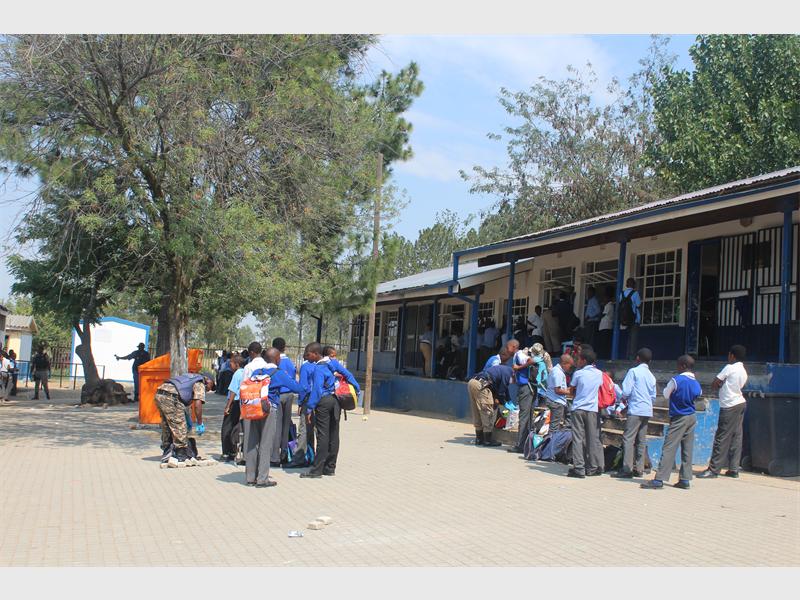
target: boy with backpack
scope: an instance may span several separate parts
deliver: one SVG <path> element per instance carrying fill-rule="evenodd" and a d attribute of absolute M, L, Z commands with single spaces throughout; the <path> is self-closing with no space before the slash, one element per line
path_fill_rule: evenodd
<path fill-rule="evenodd" d="M 308 361 L 314 364 L 309 398 L 305 410 L 306 427 L 311 427 L 313 413 L 317 443 L 317 450 L 313 465 L 309 471 L 300 475 L 301 478 L 320 478 L 324 475 L 333 476 L 336 470 L 339 447 L 339 423 L 341 415 L 341 409 L 334 393 L 336 380 L 333 370 L 327 362 L 323 362 L 322 347 L 320 343 L 314 342 L 306 346 L 305 351 Z"/>
<path fill-rule="evenodd" d="M 233 371 L 227 390 L 227 402 L 225 407 L 221 433 L 222 459 L 228 462 L 235 460 L 235 438 L 238 437 L 238 430 L 241 418 L 239 391 L 243 378 L 244 371 L 241 366 L 242 358 L 237 354 L 231 357 L 229 361 L 230 367 Z"/>
<path fill-rule="evenodd" d="M 727 465 L 726 476 L 738 479 L 742 447 L 742 430 L 746 404 L 742 391 L 748 377 L 743 362 L 746 352 L 745 346 L 735 345 L 730 348 L 728 355 L 728 363 L 716 377 L 712 384 L 712 388 L 719 391 L 719 401 L 720 409 L 717 429 L 715 435 L 711 459 L 707 470 L 698 475 L 698 478 L 716 478 L 720 473 L 723 465 Z"/>
<path fill-rule="evenodd" d="M 680 489 L 689 489 L 692 476 L 692 460 L 695 425 L 696 426 L 695 401 L 702 394 L 702 390 L 693 373 L 694 359 L 687 355 L 681 355 L 677 361 L 678 374 L 671 379 L 663 390 L 663 395 L 669 402 L 670 423 L 664 443 L 659 467 L 654 479 L 640 484 L 642 489 L 661 489 L 669 478 L 674 467 L 677 450 L 680 444 L 681 460 L 679 481 L 673 486 Z"/>
<path fill-rule="evenodd" d="M 604 373 L 595 367 L 596 357 L 593 349 L 588 345 L 583 345 L 577 364 L 578 368 L 571 377 L 570 390 L 574 395 L 571 414 L 572 434 L 572 460 L 573 466 L 566 475 L 576 478 L 601 475 L 603 471 L 604 459 L 600 435 L 598 410 L 600 389 L 604 383 Z"/>
<path fill-rule="evenodd" d="M 636 282 L 634 278 L 627 278 L 626 285 L 619 298 L 619 323 L 628 330 L 627 349 L 627 356 L 629 360 L 633 360 L 635 351 L 638 345 L 638 333 L 641 320 L 641 314 L 640 310 L 641 302 L 641 298 L 636 289 Z"/>
<path fill-rule="evenodd" d="M 648 422 L 653 415 L 653 405 L 656 395 L 656 381 L 649 368 L 649 364 L 652 359 L 652 351 L 648 348 L 640 348 L 637 353 L 637 365 L 629 370 L 624 379 L 621 388 L 622 396 L 618 401 L 625 400 L 627 404 L 627 415 L 623 437 L 623 468 L 611 477 L 629 479 L 635 477 L 642 477 L 644 470 L 645 455 L 647 451 L 646 439 Z M 621 413 L 618 406 L 616 413 L 619 418 Z"/>
<path fill-rule="evenodd" d="M 298 395 L 298 415 L 297 442 L 292 459 L 284 468 L 301 468 L 309 466 L 309 460 L 313 463 L 314 449 L 314 431 L 313 412 L 311 416 L 311 421 L 307 422 L 305 411 L 312 387 L 315 364 L 308 359 L 308 354 L 304 351 L 303 360 L 299 370 L 299 383 L 304 391 Z"/>
<path fill-rule="evenodd" d="M 294 394 L 284 387 L 280 392 L 280 417 L 277 424 L 278 432 L 275 437 L 271 459 L 272 463 L 284 464 L 288 463 L 288 446 L 292 417 L 292 406 L 294 402 Z M 284 339 L 280 337 L 273 338 L 272 346 L 278 350 L 280 354 L 279 368 L 287 374 L 292 380 L 296 380 L 296 368 L 294 363 L 285 353 L 286 343 Z"/>

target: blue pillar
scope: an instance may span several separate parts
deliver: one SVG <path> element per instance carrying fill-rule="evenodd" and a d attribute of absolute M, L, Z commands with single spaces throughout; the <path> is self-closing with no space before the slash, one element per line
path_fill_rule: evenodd
<path fill-rule="evenodd" d="M 506 316 L 506 333 L 509 340 L 512 338 L 513 328 L 512 316 L 514 295 L 515 279 L 515 272 L 516 258 L 512 258 L 510 261 L 509 280 L 508 298 Z"/>
<path fill-rule="evenodd" d="M 787 341 L 788 325 L 791 317 L 790 290 L 792 259 L 791 251 L 792 247 L 792 207 L 789 203 L 784 209 L 783 219 L 781 263 L 781 290 L 779 332 L 779 345 L 778 362 L 783 363 L 787 362 Z"/>
<path fill-rule="evenodd" d="M 619 299 L 622 293 L 625 275 L 625 265 L 626 259 L 627 239 L 620 242 L 618 265 L 618 270 L 616 290 L 612 342 L 611 359 L 615 361 L 618 357 L 620 332 L 619 325 Z"/>
<path fill-rule="evenodd" d="M 474 301 L 471 302 L 470 325 L 468 348 L 467 377 L 471 377 L 476 371 L 477 347 L 478 311 L 480 299 L 480 294 L 476 293 Z"/>
<path fill-rule="evenodd" d="M 429 366 L 430 377 L 433 378 L 435 374 L 437 338 L 438 326 L 438 314 L 439 302 L 436 298 L 433 303 L 431 323 L 432 327 L 431 356 L 431 363 Z"/>
<path fill-rule="evenodd" d="M 398 372 L 402 373 L 404 358 L 405 337 L 406 315 L 406 301 L 404 300 L 400 310 L 400 316 L 399 339 L 397 345 L 397 364 Z"/>
<path fill-rule="evenodd" d="M 356 371 L 360 371 L 360 362 L 362 349 L 363 331 L 364 324 L 363 323 L 363 315 L 359 315 L 358 320 L 359 333 L 358 338 L 358 345 L 356 367 Z"/>

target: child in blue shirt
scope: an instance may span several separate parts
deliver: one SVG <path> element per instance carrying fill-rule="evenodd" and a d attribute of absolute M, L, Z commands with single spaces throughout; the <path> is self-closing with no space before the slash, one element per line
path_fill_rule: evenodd
<path fill-rule="evenodd" d="M 226 403 L 221 431 L 222 455 L 224 461 L 229 462 L 234 460 L 236 451 L 236 446 L 241 428 L 240 419 L 239 391 L 243 378 L 244 369 L 241 367 L 242 359 L 237 353 L 229 359 L 230 364 L 230 368 L 235 371 L 228 386 L 228 398 Z"/>
<path fill-rule="evenodd" d="M 678 374 L 671 379 L 662 392 L 669 402 L 670 424 L 663 447 L 659 468 L 654 479 L 641 484 L 643 489 L 661 489 L 668 480 L 675 465 L 676 452 L 680 444 L 681 451 L 680 480 L 673 486 L 680 489 L 689 489 L 692 476 L 692 459 L 695 425 L 696 427 L 695 401 L 703 392 L 693 373 L 694 360 L 691 356 L 683 355 L 677 361 Z"/>

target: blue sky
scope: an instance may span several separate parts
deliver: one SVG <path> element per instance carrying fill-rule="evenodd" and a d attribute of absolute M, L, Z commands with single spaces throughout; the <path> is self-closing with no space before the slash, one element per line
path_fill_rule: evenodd
<path fill-rule="evenodd" d="M 638 60 L 645 54 L 651 40 L 647 35 L 492 36 L 442 35 L 438 36 L 384 36 L 368 56 L 369 64 L 366 77 L 376 76 L 382 69 L 397 71 L 413 59 L 418 63 L 425 90 L 407 116 L 414 125 L 411 141 L 415 156 L 410 161 L 394 166 L 393 184 L 406 191 L 408 204 L 394 226 L 395 231 L 413 240 L 419 230 L 431 224 L 439 210 L 450 209 L 465 217 L 491 206 L 493 198 L 468 194 L 468 184 L 459 177 L 459 169 L 469 170 L 475 164 L 491 167 L 505 164 L 504 144 L 487 139 L 487 133 L 499 132 L 510 120 L 496 99 L 501 85 L 515 91 L 527 88 L 540 77 L 564 78 L 568 64 L 579 67 L 591 62 L 599 77 L 598 95 L 613 76 L 623 81 L 638 69 Z M 0 240 L 4 256 L 14 251 L 12 235 L 25 204 L 24 199 L 34 188 L 33 184 L 0 180 L 0 209 L 4 217 L 0 220 Z M 694 36 L 673 36 L 670 43 L 671 52 L 678 56 L 677 66 L 691 68 L 688 50 Z M 0 265 L 0 297 L 7 297 L 12 283 L 3 259 Z"/>

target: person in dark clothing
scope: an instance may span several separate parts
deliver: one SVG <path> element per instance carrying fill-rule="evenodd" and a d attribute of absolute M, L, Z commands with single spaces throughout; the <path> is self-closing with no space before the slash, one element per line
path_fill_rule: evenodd
<path fill-rule="evenodd" d="M 473 422 L 476 432 L 476 445 L 491 447 L 501 446 L 500 442 L 492 440 L 495 408 L 500 402 L 504 402 L 508 397 L 508 385 L 513 381 L 514 373 L 512 366 L 500 364 L 484 370 L 474 375 L 468 382 L 468 391 L 473 417 Z"/>
<path fill-rule="evenodd" d="M 314 463 L 309 471 L 299 476 L 303 478 L 319 478 L 324 475 L 335 476 L 339 447 L 339 424 L 341 413 L 341 409 L 334 395 L 335 379 L 333 371 L 323 361 L 321 344 L 315 342 L 306 346 L 305 353 L 309 362 L 315 363 L 310 394 L 305 411 L 306 422 L 310 427 L 313 412 L 316 432 L 317 448 Z"/>
<path fill-rule="evenodd" d="M 571 339 L 572 333 L 573 313 L 573 308 L 568 299 L 568 295 L 565 291 L 561 291 L 557 301 L 552 309 L 554 316 L 558 322 L 559 326 L 559 334 L 561 342 Z"/>
<path fill-rule="evenodd" d="M 116 360 L 133 360 L 132 368 L 134 387 L 134 395 L 133 402 L 139 402 L 139 374 L 138 370 L 139 366 L 151 360 L 150 354 L 145 349 L 145 343 L 139 343 L 137 349 L 129 354 L 122 357 L 115 355 Z"/>
<path fill-rule="evenodd" d="M 48 381 L 51 370 L 51 365 L 49 357 L 45 350 L 44 346 L 40 345 L 37 352 L 34 356 L 31 362 L 31 366 L 33 371 L 34 387 L 34 400 L 39 400 L 39 392 L 40 384 L 43 389 L 47 400 L 50 400 Z"/>
<path fill-rule="evenodd" d="M 276 426 L 277 430 L 273 443 L 271 462 L 285 465 L 289 462 L 288 457 L 288 445 L 292 420 L 292 408 L 296 395 L 285 387 L 280 390 L 280 415 Z M 273 338 L 272 346 L 280 352 L 278 367 L 296 381 L 296 367 L 293 361 L 285 354 L 286 344 L 284 339 L 280 337 Z"/>

